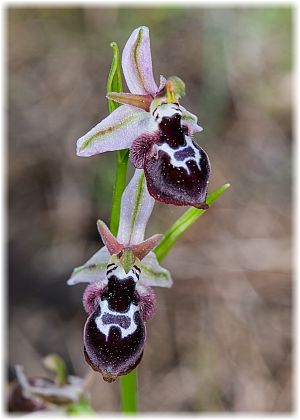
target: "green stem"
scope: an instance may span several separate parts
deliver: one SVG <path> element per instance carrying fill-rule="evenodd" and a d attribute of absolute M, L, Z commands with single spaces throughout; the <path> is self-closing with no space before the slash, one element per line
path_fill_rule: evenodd
<path fill-rule="evenodd" d="M 110 229 L 113 235 L 117 235 L 119 225 L 121 201 L 123 192 L 126 186 L 126 179 L 128 159 L 129 154 L 127 150 L 117 151 L 117 164 L 112 206 L 110 224 Z M 187 229 L 204 213 L 204 210 L 189 208 L 167 232 L 164 238 L 154 251 L 157 256 L 159 262 L 164 258 L 181 235 Z M 125 414 L 133 414 L 137 412 L 137 373 L 134 369 L 131 373 L 120 378 L 122 412 Z M 107 87 L 108 92 L 122 92 L 122 83 L 119 51 L 116 43 L 112 43 L 113 53 L 113 60 L 108 78 Z M 216 191 L 207 196 L 207 204 L 213 203 L 229 186 L 229 184 L 225 184 Z M 115 102 L 109 99 L 109 112 L 113 112 L 119 105 Z"/>
<path fill-rule="evenodd" d="M 118 230 L 120 215 L 121 198 L 126 185 L 126 179 L 128 159 L 128 153 L 121 152 L 117 152 L 117 164 L 116 175 L 113 198 L 110 223 L 110 230 L 116 237 Z M 137 412 L 137 386 L 136 369 L 130 373 L 120 378 L 122 412 L 125 414 L 132 414 Z"/>
<path fill-rule="evenodd" d="M 115 182 L 113 196 L 110 223 L 110 229 L 113 235 L 117 235 L 119 223 L 122 194 L 126 186 L 126 180 L 128 160 L 129 154 L 128 150 L 117 151 L 117 162 Z M 135 370 L 127 375 L 120 378 L 122 411 L 124 413 L 137 413 L 137 385 L 136 372 Z M 117 45 L 114 41 L 111 45 L 113 49 L 113 59 L 107 82 L 107 92 L 122 92 L 122 80 L 120 60 L 119 50 Z M 110 99 L 108 103 L 110 113 L 113 111 L 120 105 Z"/>
<path fill-rule="evenodd" d="M 110 229 L 113 235 L 117 235 L 119 223 L 120 215 L 121 198 L 126 185 L 126 179 L 128 159 L 128 152 L 118 151 L 117 154 L 117 163 L 116 176 L 114 190 L 110 224 Z M 136 369 L 130 373 L 120 378 L 122 412 L 125 414 L 132 414 L 137 412 L 137 386 Z"/>
<path fill-rule="evenodd" d="M 116 237 L 118 230 L 120 215 L 121 200 L 123 192 L 126 186 L 126 180 L 128 160 L 128 151 L 125 153 L 121 151 L 117 151 L 117 162 L 115 182 L 114 188 L 112 205 L 110 223 L 110 229 L 113 235 Z"/>
<path fill-rule="evenodd" d="M 136 369 L 128 374 L 120 378 L 121 392 L 121 396 L 122 410 L 124 414 L 132 414 L 137 413 L 137 373 Z"/>

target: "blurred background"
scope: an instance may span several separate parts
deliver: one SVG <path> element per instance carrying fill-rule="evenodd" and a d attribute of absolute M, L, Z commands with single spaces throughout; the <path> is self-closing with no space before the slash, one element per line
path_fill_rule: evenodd
<path fill-rule="evenodd" d="M 162 264 L 171 271 L 174 281 L 173 289 L 156 289 L 158 307 L 154 319 L 148 323 L 148 337 L 143 360 L 139 367 L 139 403 L 141 412 L 287 412 L 292 410 L 292 341 L 291 217 L 291 157 L 293 133 L 291 92 L 293 75 L 292 36 L 293 11 L 290 7 L 196 8 L 137 8 L 62 8 L 10 8 L 6 9 L 7 33 L 7 49 L 8 237 L 9 261 L 8 300 L 8 381 L 14 378 L 14 364 L 22 364 L 29 376 L 46 375 L 40 360 L 49 353 L 56 352 L 64 358 L 71 373 L 84 377 L 89 369 L 83 358 L 82 330 L 86 317 L 81 302 L 84 285 L 69 287 L 65 284 L 74 267 L 82 264 L 102 246 L 95 222 L 100 217 L 108 223 L 114 182 L 115 158 L 112 152 L 87 159 L 75 156 L 75 141 L 107 115 L 106 82 L 112 56 L 110 41 L 116 41 L 122 50 L 133 29 L 141 25 L 149 25 L 155 77 L 177 75 L 185 81 L 187 93 L 181 104 L 197 115 L 204 131 L 195 138 L 209 155 L 212 166 L 210 192 L 227 181 L 232 186 L 179 241 Z M 107 384 L 97 375 L 92 387 L 92 402 L 95 410 L 119 412 L 119 383 Z M 157 203 L 146 234 L 163 233 L 186 209 Z"/>

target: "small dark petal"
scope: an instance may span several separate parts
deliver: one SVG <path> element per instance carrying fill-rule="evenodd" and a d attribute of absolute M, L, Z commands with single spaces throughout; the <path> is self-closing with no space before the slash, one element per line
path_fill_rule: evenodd
<path fill-rule="evenodd" d="M 99 220 L 97 222 L 97 227 L 101 237 L 110 254 L 112 255 L 117 254 L 123 251 L 124 247 L 123 245 L 118 242 L 118 241 L 110 231 L 109 229 L 103 221 Z"/>
<path fill-rule="evenodd" d="M 164 236 L 160 234 L 156 234 L 141 243 L 135 245 L 131 245 L 131 249 L 133 253 L 139 260 L 143 260 L 143 258 L 147 255 L 156 247 L 163 237 Z"/>

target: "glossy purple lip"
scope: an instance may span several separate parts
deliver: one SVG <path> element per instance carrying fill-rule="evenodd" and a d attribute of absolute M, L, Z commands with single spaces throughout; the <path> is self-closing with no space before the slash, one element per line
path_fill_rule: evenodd
<path fill-rule="evenodd" d="M 163 118 L 159 125 L 159 130 L 155 136 L 153 135 L 148 138 L 145 136 L 138 139 L 134 142 L 132 148 L 131 159 L 135 165 L 144 169 L 148 190 L 152 197 L 159 201 L 169 204 L 184 206 L 190 205 L 199 208 L 207 208 L 206 198 L 210 173 L 210 164 L 208 156 L 202 148 L 196 144 L 188 134 L 188 129 L 181 124 L 180 114 L 176 114 L 171 117 Z"/>
<path fill-rule="evenodd" d="M 94 370 L 99 372 L 103 375 L 103 379 L 109 382 L 114 381 L 118 376 L 127 374 L 136 367 L 142 357 L 146 336 L 146 329 L 144 321 L 142 320 L 141 309 L 139 305 L 140 298 L 135 289 L 135 281 L 131 276 L 120 281 L 113 275 L 108 281 L 108 285 L 101 292 L 101 297 L 98 305 L 95 310 L 89 317 L 86 322 L 84 330 L 84 349 L 86 360 Z"/>

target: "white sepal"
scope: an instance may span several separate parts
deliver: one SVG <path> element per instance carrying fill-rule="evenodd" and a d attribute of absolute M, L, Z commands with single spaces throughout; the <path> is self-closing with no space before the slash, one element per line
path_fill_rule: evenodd
<path fill-rule="evenodd" d="M 121 202 L 120 221 L 118 233 L 117 237 L 118 241 L 126 246 L 130 244 L 140 244 L 144 239 L 144 235 L 147 222 L 152 212 L 155 201 L 150 195 L 148 191 L 144 175 L 144 171 L 140 169 L 136 169 L 135 174 L 124 191 Z"/>
<path fill-rule="evenodd" d="M 141 274 L 140 283 L 145 286 L 164 287 L 170 288 L 172 286 L 173 282 L 169 271 L 160 266 L 154 253 L 150 252 L 141 262 Z"/>
<path fill-rule="evenodd" d="M 103 247 L 93 255 L 85 264 L 74 269 L 72 274 L 70 278 L 67 282 L 68 285 L 75 285 L 79 283 L 89 283 L 97 281 L 100 282 L 107 282 L 106 277 L 106 271 L 108 262 L 110 258 L 110 254 L 105 246 Z"/>

